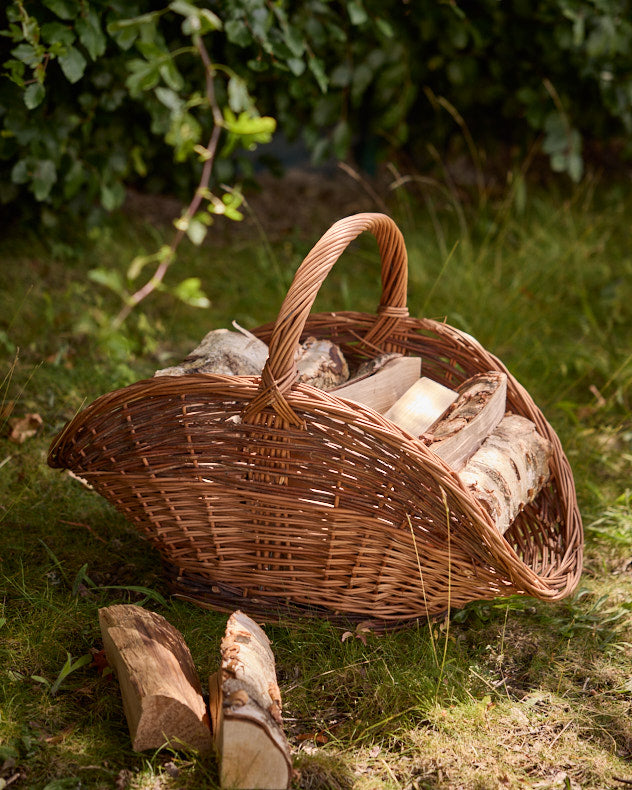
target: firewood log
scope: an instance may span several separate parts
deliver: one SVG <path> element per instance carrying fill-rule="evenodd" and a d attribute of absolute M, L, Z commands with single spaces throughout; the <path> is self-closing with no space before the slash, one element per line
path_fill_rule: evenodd
<path fill-rule="evenodd" d="M 227 329 L 217 329 L 208 333 L 199 344 L 185 359 L 181 364 L 156 371 L 155 376 L 177 376 L 196 373 L 210 373 L 230 375 L 260 375 L 268 355 L 268 346 L 246 330 L 242 330 L 234 332 Z"/>
<path fill-rule="evenodd" d="M 295 358 L 298 372 L 298 382 L 305 383 L 323 390 L 329 390 L 345 382 L 349 376 L 348 366 L 340 348 L 329 340 L 318 340 L 313 337 L 309 337 L 301 345 L 297 351 Z"/>
<path fill-rule="evenodd" d="M 519 415 L 507 415 L 458 473 L 462 482 L 490 514 L 498 530 L 503 533 L 509 528 L 520 511 L 529 503 L 533 501 L 550 476 L 549 462 L 552 457 L 552 444 L 539 434 L 531 421 Z"/>
<path fill-rule="evenodd" d="M 173 748 L 191 747 L 203 753 L 209 752 L 212 746 L 208 714 L 201 692 L 201 686 L 189 651 L 180 633 L 161 616 L 134 605 L 116 605 L 99 609 L 99 619 L 107 660 L 118 677 L 124 709 L 132 740 L 133 749 L 137 751 L 159 748 L 167 743 Z"/>
<path fill-rule="evenodd" d="M 457 398 L 456 392 L 426 377 L 421 377 L 385 412 L 385 416 L 397 425 L 415 437 L 420 437 L 446 410 Z"/>
<path fill-rule="evenodd" d="M 441 418 L 427 430 L 424 440 L 433 452 L 445 460 L 455 471 L 459 470 L 501 421 L 505 414 L 507 378 L 503 372 L 491 371 L 486 373 L 478 374 L 465 381 L 457 390 L 458 398 Z"/>
<path fill-rule="evenodd" d="M 275 662 L 268 637 L 253 620 L 238 610 L 230 616 L 221 645 L 222 662 L 220 670 L 209 678 L 210 707 L 215 745 L 219 761 L 220 785 L 226 788 L 257 788 L 269 790 L 285 790 L 290 784 L 292 773 L 290 749 L 282 728 L 280 692 L 276 681 Z"/>
<path fill-rule="evenodd" d="M 333 390 L 332 394 L 368 406 L 381 413 L 385 412 L 415 381 L 419 379 L 421 367 L 421 359 L 417 357 L 403 357 L 399 355 L 388 361 L 374 373 L 365 376 L 361 375 L 348 383 Z"/>

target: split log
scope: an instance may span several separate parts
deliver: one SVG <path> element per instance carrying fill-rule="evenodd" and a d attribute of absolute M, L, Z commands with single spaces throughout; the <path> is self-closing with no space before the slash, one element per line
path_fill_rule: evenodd
<path fill-rule="evenodd" d="M 340 348 L 329 340 L 319 340 L 313 337 L 308 337 L 300 346 L 295 356 L 299 383 L 306 383 L 323 390 L 329 390 L 345 382 L 349 377 L 349 369 L 345 358 Z"/>
<path fill-rule="evenodd" d="M 285 790 L 290 784 L 292 773 L 290 749 L 282 728 L 280 691 L 277 684 L 274 658 L 268 637 L 253 620 L 238 610 L 229 619 L 221 646 L 222 662 L 220 670 L 209 679 L 210 705 L 215 745 L 218 754 L 221 786 L 227 788 L 255 788 L 274 790 Z"/>
<path fill-rule="evenodd" d="M 489 434 L 493 432 L 505 415 L 506 401 L 507 377 L 503 372 L 491 371 L 468 378 L 457 390 L 458 397 L 442 418 L 429 428 L 424 439 L 426 445 L 456 471 L 462 468 L 466 461 L 478 449 Z"/>
<path fill-rule="evenodd" d="M 498 530 L 504 534 L 521 510 L 535 498 L 550 477 L 549 463 L 552 456 L 552 444 L 539 434 L 531 421 L 519 415 L 507 415 L 499 424 L 459 473 L 460 480 L 490 514 Z"/>
<path fill-rule="evenodd" d="M 123 706 L 135 751 L 161 748 L 166 742 L 173 748 L 191 747 L 203 753 L 209 752 L 212 746 L 209 719 L 201 691 L 201 686 L 189 651 L 180 633 L 161 616 L 134 605 L 115 605 L 99 609 L 99 620 L 107 659 L 117 676 L 121 691 Z"/>
<path fill-rule="evenodd" d="M 198 373 L 211 373 L 229 375 L 260 375 L 268 356 L 268 346 L 251 333 L 240 328 L 236 332 L 226 329 L 219 329 L 209 332 L 200 343 L 185 359 L 181 364 L 156 371 L 154 376 L 177 376 Z"/>
<path fill-rule="evenodd" d="M 347 384 L 333 389 L 332 394 L 370 407 L 383 414 L 419 378 L 421 369 L 421 359 L 417 357 L 398 357 L 389 360 L 373 374 L 359 376 Z"/>
<path fill-rule="evenodd" d="M 456 392 L 426 377 L 421 377 L 386 411 L 385 416 L 394 423 L 414 436 L 419 437 L 435 422 L 458 397 Z"/>

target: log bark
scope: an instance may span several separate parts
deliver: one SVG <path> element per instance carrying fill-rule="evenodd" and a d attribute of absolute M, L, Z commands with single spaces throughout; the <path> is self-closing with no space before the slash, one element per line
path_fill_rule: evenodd
<path fill-rule="evenodd" d="M 458 398 L 441 418 L 429 428 L 424 439 L 426 445 L 456 471 L 461 469 L 469 457 L 473 455 L 489 434 L 493 432 L 505 415 L 506 401 L 507 377 L 503 372 L 491 371 L 473 377 L 465 381 L 457 390 Z"/>
<path fill-rule="evenodd" d="M 435 422 L 458 397 L 456 392 L 426 377 L 422 377 L 417 381 L 385 412 L 385 416 L 394 423 L 414 436 L 419 437 Z"/>
<path fill-rule="evenodd" d="M 154 376 L 176 376 L 197 373 L 211 373 L 229 375 L 260 375 L 268 355 L 268 346 L 246 330 L 234 331 L 226 329 L 218 329 L 208 333 L 199 344 L 185 359 L 181 364 L 156 371 Z"/>
<path fill-rule="evenodd" d="M 292 777 L 292 767 L 290 749 L 282 728 L 280 691 L 277 684 L 274 658 L 268 637 L 253 620 L 238 610 L 229 618 L 221 647 L 222 661 L 220 670 L 209 679 L 210 705 L 215 745 L 218 754 L 221 786 L 227 788 L 259 788 L 263 790 L 287 790 Z"/>
<path fill-rule="evenodd" d="M 298 382 L 305 383 L 323 390 L 329 390 L 347 381 L 349 374 L 348 365 L 340 348 L 329 340 L 319 340 L 313 337 L 309 337 L 300 346 L 295 357 L 298 374 Z"/>
<path fill-rule="evenodd" d="M 507 530 L 521 510 L 535 498 L 550 477 L 549 463 L 552 457 L 552 444 L 539 434 L 532 422 L 519 415 L 507 415 L 459 472 L 460 479 L 492 517 L 496 527 L 502 534 Z"/>
<path fill-rule="evenodd" d="M 399 356 L 388 361 L 374 373 L 364 376 L 359 376 L 345 385 L 335 388 L 332 394 L 370 407 L 383 414 L 419 377 L 421 369 L 421 359 L 417 357 L 405 357 Z"/>
<path fill-rule="evenodd" d="M 201 692 L 201 686 L 189 651 L 180 633 L 161 616 L 133 605 L 116 605 L 99 609 L 99 620 L 107 659 L 118 678 L 125 713 L 135 751 L 159 748 L 167 743 L 174 748 L 191 747 L 203 753 L 209 752 L 212 746 L 208 714 Z"/>

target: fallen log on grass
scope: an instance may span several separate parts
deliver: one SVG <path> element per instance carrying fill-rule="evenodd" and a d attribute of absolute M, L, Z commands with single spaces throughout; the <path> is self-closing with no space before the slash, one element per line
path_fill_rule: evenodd
<path fill-rule="evenodd" d="M 519 415 L 507 415 L 469 460 L 458 474 L 462 482 L 491 516 L 498 530 L 504 534 L 521 510 L 535 498 L 550 476 L 549 465 L 553 452 L 551 443 L 539 434 L 531 421 Z"/>
<path fill-rule="evenodd" d="M 292 766 L 289 746 L 282 728 L 280 692 L 276 680 L 274 657 L 266 634 L 251 618 L 238 611 L 229 618 L 221 645 L 222 662 L 220 670 L 209 678 L 210 707 L 215 745 L 219 761 L 220 785 L 227 788 L 259 788 L 263 790 L 286 790 L 292 778 Z"/>
<path fill-rule="evenodd" d="M 99 609 L 99 619 L 107 660 L 118 677 L 124 710 L 135 751 L 161 748 L 165 743 L 174 748 L 190 747 L 206 754 L 211 748 L 211 736 L 207 711 L 202 695 L 200 682 L 189 651 L 180 633 L 161 616 L 134 605 L 116 605 Z"/>

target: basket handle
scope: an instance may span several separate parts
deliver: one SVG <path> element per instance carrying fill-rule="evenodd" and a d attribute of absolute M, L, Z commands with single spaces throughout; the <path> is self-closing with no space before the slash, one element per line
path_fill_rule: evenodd
<path fill-rule="evenodd" d="M 377 347 L 392 331 L 400 319 L 408 316 L 407 303 L 407 255 L 403 236 L 394 221 L 386 215 L 378 213 L 360 213 L 337 221 L 319 240 L 304 260 L 297 271 L 277 317 L 269 345 L 269 357 L 262 372 L 258 393 L 243 412 L 245 420 L 253 417 L 270 404 L 280 416 L 294 424 L 303 424 L 284 398 L 296 380 L 297 374 L 294 357 L 308 317 L 318 292 L 327 275 L 348 245 L 364 231 L 370 231 L 376 238 L 381 258 L 382 293 L 375 323 L 363 339 Z"/>

